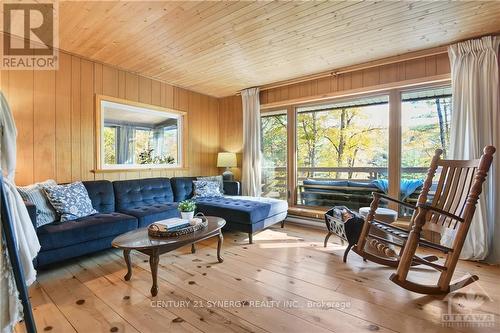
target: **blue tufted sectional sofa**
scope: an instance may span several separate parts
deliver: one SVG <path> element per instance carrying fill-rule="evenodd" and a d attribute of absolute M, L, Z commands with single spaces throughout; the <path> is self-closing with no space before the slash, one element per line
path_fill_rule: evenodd
<path fill-rule="evenodd" d="M 88 192 L 94 208 L 100 213 L 73 221 L 44 225 L 37 229 L 37 234 L 41 245 L 41 249 L 35 263 L 39 267 L 70 258 L 109 248 L 113 238 L 128 231 L 147 226 L 156 221 L 173 217 L 178 217 L 177 203 L 193 197 L 193 181 L 196 177 L 175 177 L 173 178 L 155 178 L 119 181 L 112 182 L 103 180 L 83 182 Z M 246 232 L 249 236 L 249 242 L 252 243 L 252 234 L 257 231 L 279 222 L 283 223 L 287 215 L 288 207 L 286 201 L 266 198 L 242 197 L 240 193 L 239 183 L 224 181 L 225 196 L 221 198 L 205 198 L 197 199 L 197 211 L 209 215 L 222 217 L 227 221 L 226 229 Z M 27 203 L 28 210 L 35 226 L 36 224 L 36 208 L 33 204 Z"/>

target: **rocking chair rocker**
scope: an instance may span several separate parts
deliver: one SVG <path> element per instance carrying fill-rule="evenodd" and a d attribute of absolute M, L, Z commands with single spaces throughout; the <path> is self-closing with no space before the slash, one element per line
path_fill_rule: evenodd
<path fill-rule="evenodd" d="M 463 287 L 477 280 L 477 276 L 466 277 L 457 282 L 450 284 L 461 251 L 474 213 L 476 205 L 493 158 L 496 149 L 492 146 L 488 146 L 483 149 L 483 154 L 479 160 L 444 160 L 440 158 L 442 150 L 436 150 L 416 205 L 414 206 L 380 193 L 373 193 L 373 199 L 361 233 L 357 243 L 353 250 L 363 258 L 384 265 L 397 268 L 396 273 L 391 275 L 390 280 L 405 289 L 422 294 L 446 294 Z M 381 200 L 391 201 L 414 210 L 409 229 L 405 230 L 374 219 L 375 212 Z M 425 265 L 433 268 L 441 272 L 436 285 L 425 285 L 407 280 L 410 266 Z M 455 230 L 455 235 L 451 247 L 440 245 L 421 238 L 421 233 L 424 226 L 428 230 L 439 232 L 444 228 L 450 228 Z M 382 250 L 389 248 L 384 244 L 391 244 L 400 248 L 399 254 L 392 250 L 393 258 L 382 257 L 365 251 L 365 245 L 369 242 L 378 246 Z M 419 246 L 426 247 L 443 252 L 447 256 L 443 264 L 438 264 L 436 256 L 419 257 L 415 254 Z M 432 202 L 428 203 L 428 196 L 435 174 L 440 167 L 440 175 Z M 383 231 L 393 239 L 369 233 L 372 227 Z"/>

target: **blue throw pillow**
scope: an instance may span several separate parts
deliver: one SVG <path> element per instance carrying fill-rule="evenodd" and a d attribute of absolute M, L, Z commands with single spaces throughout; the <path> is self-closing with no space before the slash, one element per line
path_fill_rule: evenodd
<path fill-rule="evenodd" d="M 23 200 L 33 203 L 36 207 L 36 224 L 37 228 L 43 226 L 43 225 L 52 223 L 58 220 L 57 212 L 51 204 L 46 195 L 43 189 L 46 186 L 54 186 L 58 184 L 53 180 L 48 180 L 43 182 L 27 186 L 17 187 L 18 191 L 20 194 Z"/>
<path fill-rule="evenodd" d="M 219 183 L 216 181 L 199 180 L 197 181 L 193 181 L 194 187 L 194 194 L 193 198 L 212 197 L 221 197 L 223 196 L 221 192 L 220 191 Z"/>
<path fill-rule="evenodd" d="M 52 205 L 61 216 L 60 222 L 64 222 L 74 220 L 94 214 L 99 213 L 93 207 L 87 191 L 82 182 L 77 182 L 66 185 L 45 186 L 44 190 L 47 195 L 47 197 Z"/>
<path fill-rule="evenodd" d="M 214 181 L 218 182 L 219 186 L 219 190 L 221 194 L 224 194 L 224 182 L 222 174 L 217 176 L 211 176 L 197 177 L 197 180 Z"/>

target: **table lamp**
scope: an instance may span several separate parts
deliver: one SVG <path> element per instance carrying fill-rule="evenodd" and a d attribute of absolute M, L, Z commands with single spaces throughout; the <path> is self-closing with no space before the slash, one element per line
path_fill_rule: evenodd
<path fill-rule="evenodd" d="M 226 152 L 221 152 L 219 153 L 218 154 L 217 163 L 217 167 L 225 167 L 226 169 L 223 173 L 223 179 L 231 181 L 234 180 L 234 175 L 230 170 L 229 168 L 238 166 L 237 165 L 236 153 Z"/>

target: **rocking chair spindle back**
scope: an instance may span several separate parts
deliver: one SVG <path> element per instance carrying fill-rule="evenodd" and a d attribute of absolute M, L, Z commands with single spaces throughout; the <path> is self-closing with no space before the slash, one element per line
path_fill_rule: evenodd
<path fill-rule="evenodd" d="M 486 146 L 483 151 L 481 158 L 477 160 L 441 160 L 442 150 L 438 149 L 433 157 L 416 206 L 415 205 L 409 232 L 374 219 L 374 213 L 378 206 L 380 200 L 389 200 L 408 207 L 408 204 L 379 193 L 373 193 L 374 197 L 362 231 L 354 251 L 366 259 L 385 265 L 397 268 L 396 273 L 389 277 L 392 281 L 406 289 L 425 294 L 440 294 L 447 293 L 467 285 L 477 280 L 478 276 L 472 276 L 452 284 L 450 282 L 474 214 L 476 205 L 492 161 L 496 149 L 492 146 Z M 386 241 L 401 248 L 399 254 L 392 260 L 366 252 L 364 248 L 367 241 L 375 237 L 369 231 L 373 227 L 383 230 L 398 240 L 396 242 L 388 240 Z M 410 267 L 417 265 L 426 265 L 441 272 L 437 285 L 425 285 L 409 281 L 407 277 Z M 423 227 L 438 232 L 445 228 L 450 228 L 456 230 L 454 239 L 449 247 L 433 243 L 421 238 L 421 234 Z M 438 260 L 437 256 L 419 257 L 415 254 L 419 246 L 427 247 L 444 252 L 447 256 L 443 265 L 434 262 Z M 432 194 L 431 190 L 436 173 L 439 173 L 437 184 Z"/>

